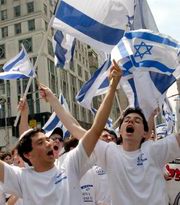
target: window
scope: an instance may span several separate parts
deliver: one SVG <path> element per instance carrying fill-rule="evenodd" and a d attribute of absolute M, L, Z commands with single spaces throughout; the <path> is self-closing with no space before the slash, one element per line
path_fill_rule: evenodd
<path fill-rule="evenodd" d="M 28 2 L 27 5 L 27 13 L 31 13 L 34 12 L 34 2 Z"/>
<path fill-rule="evenodd" d="M 54 56 L 53 48 L 52 44 L 50 40 L 48 40 L 48 54 L 52 56 Z"/>
<path fill-rule="evenodd" d="M 1 13 L 1 20 L 3 20 L 7 19 L 7 10 L 2 10 Z"/>
<path fill-rule="evenodd" d="M 8 27 L 3 27 L 1 30 L 2 34 L 2 38 L 8 37 Z"/>
<path fill-rule="evenodd" d="M 6 2 L 6 0 L 0 0 L 0 5 L 4 5 Z"/>
<path fill-rule="evenodd" d="M 20 34 L 21 32 L 21 23 L 16 24 L 14 26 L 15 30 L 15 34 Z"/>
<path fill-rule="evenodd" d="M 82 76 L 82 69 L 80 65 L 78 63 L 77 65 L 78 70 L 78 74 L 81 78 Z"/>
<path fill-rule="evenodd" d="M 14 15 L 15 17 L 19 17 L 21 14 L 21 9 L 20 5 L 16 6 L 14 8 Z"/>
<path fill-rule="evenodd" d="M 3 44 L 1 45 L 0 46 L 0 59 L 6 58 L 5 57 L 5 45 Z"/>
<path fill-rule="evenodd" d="M 21 44 L 23 44 L 27 52 L 32 52 L 33 51 L 32 42 L 32 38 L 26 38 L 28 39 L 23 39 L 19 41 L 19 51 L 21 48 Z"/>
<path fill-rule="evenodd" d="M 29 20 L 28 23 L 28 30 L 30 31 L 34 31 L 35 29 L 35 20 L 33 19 L 31 20 Z"/>
<path fill-rule="evenodd" d="M 45 4 L 43 5 L 44 9 L 44 12 L 47 17 L 47 5 Z"/>
<path fill-rule="evenodd" d="M 48 24 L 45 20 L 45 29 L 47 32 L 48 26 Z"/>

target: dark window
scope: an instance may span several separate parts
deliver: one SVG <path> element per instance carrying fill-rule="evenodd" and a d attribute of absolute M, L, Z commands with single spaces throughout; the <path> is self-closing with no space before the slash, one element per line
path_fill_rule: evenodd
<path fill-rule="evenodd" d="M 5 45 L 3 44 L 1 45 L 0 46 L 0 59 L 6 58 L 5 57 Z"/>
<path fill-rule="evenodd" d="M 28 30 L 30 31 L 34 31 L 35 29 L 35 20 L 33 19 L 31 20 L 29 20 L 28 23 Z"/>
<path fill-rule="evenodd" d="M 34 2 L 28 2 L 27 5 L 27 13 L 31 13 L 34 12 Z"/>
<path fill-rule="evenodd" d="M 2 10 L 1 13 L 1 20 L 3 20 L 7 19 L 7 10 Z"/>
<path fill-rule="evenodd" d="M 21 23 L 16 24 L 14 26 L 15 30 L 15 34 L 20 34 L 21 32 Z"/>
<path fill-rule="evenodd" d="M 53 48 L 52 43 L 52 42 L 48 40 L 48 51 L 49 55 L 54 56 Z"/>
<path fill-rule="evenodd" d="M 1 30 L 2 34 L 2 38 L 8 37 L 8 27 L 3 27 Z"/>
<path fill-rule="evenodd" d="M 21 8 L 18 4 L 18 6 L 15 6 L 14 9 L 14 16 L 17 17 L 21 16 Z"/>
<path fill-rule="evenodd" d="M 6 2 L 6 0 L 0 0 L 0 5 L 4 5 Z"/>
<path fill-rule="evenodd" d="M 32 52 L 33 51 L 32 44 L 32 38 L 26 38 L 28 39 L 23 39 L 19 41 L 19 51 L 21 48 L 21 44 L 23 44 L 27 52 Z"/>

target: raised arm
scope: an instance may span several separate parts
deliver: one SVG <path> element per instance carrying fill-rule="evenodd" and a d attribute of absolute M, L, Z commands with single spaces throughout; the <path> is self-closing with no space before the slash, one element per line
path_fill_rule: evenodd
<path fill-rule="evenodd" d="M 19 127 L 19 135 L 20 135 L 24 132 L 29 129 L 28 121 L 28 117 L 29 111 L 27 100 L 24 101 L 23 99 L 20 99 L 20 101 L 18 105 L 18 109 L 21 111 L 21 115 Z"/>
<path fill-rule="evenodd" d="M 61 121 L 68 130 L 75 138 L 79 139 L 85 134 L 86 130 L 83 129 L 78 122 L 72 115 L 69 111 L 65 110 L 63 106 L 60 104 L 58 99 L 52 92 L 48 87 L 42 84 L 40 84 L 40 93 L 42 97 L 43 98 L 47 101 L 49 102 L 53 109 L 56 113 L 58 117 L 59 117 Z"/>
<path fill-rule="evenodd" d="M 109 116 L 113 103 L 114 98 L 117 86 L 119 82 L 122 72 L 121 70 L 115 61 L 113 61 L 113 66 L 111 67 L 109 76 L 110 82 L 109 88 L 107 93 L 103 101 L 100 106 L 96 115 L 92 126 L 85 134 L 82 139 L 82 142 L 85 150 L 88 156 L 90 156 L 101 134 Z"/>
<path fill-rule="evenodd" d="M 180 133 L 178 133 L 177 135 L 176 133 L 176 138 L 178 142 L 180 148 Z"/>

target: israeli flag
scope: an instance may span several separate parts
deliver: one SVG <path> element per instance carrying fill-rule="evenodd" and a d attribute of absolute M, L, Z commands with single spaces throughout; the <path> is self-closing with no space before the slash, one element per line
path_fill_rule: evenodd
<path fill-rule="evenodd" d="M 61 30 L 99 50 L 103 50 L 109 54 L 112 49 L 119 41 L 123 37 L 125 29 L 126 31 L 131 22 L 134 17 L 135 1 L 133 0 L 90 0 L 92 1 L 84 0 L 64 0 L 60 1 L 57 7 L 55 17 L 52 26 L 56 29 Z"/>
<path fill-rule="evenodd" d="M 174 114 L 170 103 L 168 99 L 169 98 L 165 98 L 165 100 L 162 107 L 162 116 L 166 125 L 167 129 L 167 134 L 169 135 L 173 133 L 175 126 L 175 114 Z"/>
<path fill-rule="evenodd" d="M 178 53 L 180 46 L 178 42 L 169 37 L 162 34 L 157 34 L 151 31 L 145 30 L 140 30 L 136 31 L 127 32 L 123 38 L 124 46 L 129 54 L 129 61 L 128 66 L 124 66 L 126 73 L 130 73 L 124 78 L 126 79 L 130 89 L 136 90 L 136 100 L 132 105 L 141 107 L 147 119 L 150 115 L 153 110 L 159 106 L 161 107 L 164 100 L 166 91 L 176 80 L 180 74 L 180 66 L 178 58 Z M 129 101 L 133 102 L 132 97 L 128 96 Z M 126 86 L 125 93 L 129 92 Z M 130 85 L 129 80 L 133 78 L 133 79 Z"/>
<path fill-rule="evenodd" d="M 167 136 L 168 132 L 167 134 L 167 127 L 166 123 L 160 123 L 162 124 L 158 124 L 156 127 L 156 132 L 157 140 L 159 138 L 163 138 Z"/>
<path fill-rule="evenodd" d="M 53 41 L 53 49 L 55 54 L 54 61 L 56 67 L 65 68 L 67 68 L 67 66 L 73 58 L 75 47 L 75 41 L 74 37 L 70 36 L 70 35 L 63 32 L 59 30 L 57 30 L 54 35 L 53 38 L 52 43 Z"/>
<path fill-rule="evenodd" d="M 111 118 L 108 118 L 108 119 L 105 126 L 106 127 L 109 129 L 111 128 L 111 130 L 113 126 L 112 122 L 113 122 Z M 96 109 L 92 107 L 90 110 L 94 116 L 96 115 L 97 111 Z"/>
<path fill-rule="evenodd" d="M 165 95 L 167 90 L 176 80 L 180 74 L 180 68 L 178 52 L 180 47 L 178 42 L 162 34 L 156 34 L 150 31 L 146 30 L 139 30 L 125 33 L 125 35 L 116 47 L 112 50 L 111 54 L 111 58 L 116 60 L 122 68 L 123 72 L 123 76 L 120 82 L 123 89 L 128 98 L 130 106 L 135 107 L 139 107 L 143 110 L 146 117 L 148 119 L 153 110 L 159 106 L 161 107 L 164 101 Z M 89 107 L 93 97 L 99 94 L 98 93 L 102 94 L 106 92 L 109 85 L 106 83 L 108 70 L 108 66 L 104 68 L 105 64 L 104 63 L 103 68 L 96 70 L 97 74 L 104 70 L 103 74 L 97 75 L 94 74 L 90 80 L 83 85 L 76 99 L 82 104 Z M 99 92 L 99 88 L 102 92 Z M 93 88 L 91 91 L 91 87 Z"/>
<path fill-rule="evenodd" d="M 55 112 L 53 112 L 49 119 L 45 124 L 42 129 L 46 132 L 47 136 L 50 136 L 53 131 L 56 127 L 60 127 L 62 129 L 63 133 L 63 138 L 69 137 L 70 135 L 69 131 L 67 130 L 58 117 Z M 68 105 L 63 95 L 61 94 L 60 93 L 59 100 L 60 104 L 67 110 L 69 110 Z"/>
<path fill-rule="evenodd" d="M 91 79 L 86 82 L 85 83 L 82 87 L 79 92 L 76 96 L 76 99 L 79 104 L 88 109 L 91 110 L 92 105 L 91 104 L 93 97 L 100 95 L 106 92 L 107 88 L 109 84 L 108 75 L 108 71 L 111 64 L 111 62 L 110 57 L 100 68 L 96 70 L 94 74 L 92 75 Z"/>
<path fill-rule="evenodd" d="M 17 79 L 31 77 L 35 77 L 35 72 L 33 66 L 30 61 L 26 51 L 23 45 L 22 48 L 19 54 L 6 63 L 3 67 L 4 72 L 1 72 L 0 75 L 0 79 L 9 80 L 13 79 Z"/>

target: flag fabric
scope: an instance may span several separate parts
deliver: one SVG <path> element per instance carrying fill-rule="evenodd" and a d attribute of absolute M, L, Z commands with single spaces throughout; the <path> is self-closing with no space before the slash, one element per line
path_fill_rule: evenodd
<path fill-rule="evenodd" d="M 54 35 L 53 38 L 52 43 L 53 41 L 53 49 L 55 54 L 54 61 L 56 67 L 64 68 L 68 67 L 67 66 L 73 58 L 75 46 L 75 38 L 59 30 L 57 30 Z"/>
<path fill-rule="evenodd" d="M 106 90 L 109 84 L 108 75 L 107 73 L 110 65 L 111 65 L 111 61 L 110 58 L 106 61 L 105 61 L 103 65 L 98 69 L 95 72 L 91 78 L 91 79 L 86 82 L 82 87 L 79 92 L 76 96 L 76 99 L 79 104 L 88 109 L 91 110 L 92 106 L 91 104 L 93 96 L 97 96 L 102 94 L 107 91 Z"/>
<path fill-rule="evenodd" d="M 25 78 L 29 77 L 33 77 L 35 76 L 35 72 L 33 66 L 30 61 L 26 51 L 23 45 L 22 48 L 18 55 L 17 55 L 5 64 L 4 65 L 2 69 L 5 71 L 3 72 L 1 72 L 0 75 L 0 79 L 8 80 L 15 79 Z"/>
<path fill-rule="evenodd" d="M 92 1 L 84 0 L 63 0 L 58 3 L 55 15 L 52 25 L 55 29 L 61 30 L 99 50 L 102 50 L 110 54 L 111 49 L 116 45 L 123 36 L 125 30 L 127 30 L 131 22 L 134 18 L 135 0 L 127 0 L 90 0 Z"/>
<path fill-rule="evenodd" d="M 167 129 L 167 133 L 168 135 L 173 133 L 175 126 L 175 114 L 174 114 L 170 103 L 168 99 L 169 98 L 165 98 L 162 108 L 162 116 L 166 125 Z"/>
<path fill-rule="evenodd" d="M 166 123 L 160 123 L 162 124 L 158 124 L 156 127 L 156 133 L 155 133 L 157 137 L 157 139 L 164 138 L 166 137 L 168 133 L 167 132 L 167 127 Z"/>
<path fill-rule="evenodd" d="M 58 127 L 60 127 L 62 129 L 63 133 L 63 138 L 69 137 L 70 135 L 69 131 L 67 130 L 58 117 L 54 111 L 48 120 L 45 124 L 42 129 L 46 132 L 47 136 L 50 136 L 54 129 Z M 60 93 L 59 100 L 60 104 L 67 110 L 69 110 L 68 105 L 63 95 L 61 94 Z"/>
<path fill-rule="evenodd" d="M 174 83 L 180 74 L 180 67 L 178 59 L 178 51 L 180 47 L 179 43 L 171 38 L 165 35 L 146 30 L 139 30 L 137 31 L 126 32 L 122 40 L 124 42 L 124 46 L 129 54 L 129 62 L 122 66 L 126 69 L 126 73 L 130 74 L 125 77 L 126 82 L 136 95 L 135 101 L 129 106 L 139 106 L 143 110 L 147 120 L 153 110 L 159 106 L 161 107 L 164 100 L 167 89 Z M 132 101 L 131 96 L 128 96 L 129 101 Z M 128 92 L 126 85 L 126 90 L 124 89 L 125 93 Z"/>
<path fill-rule="evenodd" d="M 167 89 L 174 83 L 180 74 L 180 67 L 178 59 L 179 43 L 169 37 L 165 36 L 162 34 L 157 34 L 147 30 L 139 30 L 135 31 L 126 32 L 124 36 L 117 46 L 112 50 L 111 54 L 111 58 L 118 61 L 123 70 L 123 76 L 121 80 L 121 84 L 125 93 L 127 96 L 129 101 L 129 105 L 135 107 L 139 107 L 143 110 L 146 117 L 148 119 L 153 110 L 159 106 L 161 107 L 164 100 Z M 89 106 L 90 102 L 94 96 L 98 95 L 99 91 L 98 89 L 101 87 L 101 95 L 107 91 L 108 84 L 105 82 L 107 78 L 108 68 L 102 69 L 96 71 L 97 73 L 103 70 L 104 72 L 104 76 L 101 74 L 104 79 L 101 80 L 100 85 L 93 87 L 93 83 L 97 81 L 94 78 L 98 79 L 99 75 L 93 75 L 91 79 L 82 87 L 76 99 L 81 103 L 85 105 Z M 92 94 L 81 94 L 88 91 Z M 87 85 L 90 87 L 90 90 L 86 89 Z M 91 90 L 91 86 L 93 89 Z"/>
<path fill-rule="evenodd" d="M 112 119 L 110 118 L 109 117 L 106 123 L 105 127 L 109 129 L 111 128 L 111 130 L 113 126 L 112 123 Z M 92 107 L 90 110 L 94 116 L 96 115 L 97 111 L 96 109 Z"/>

